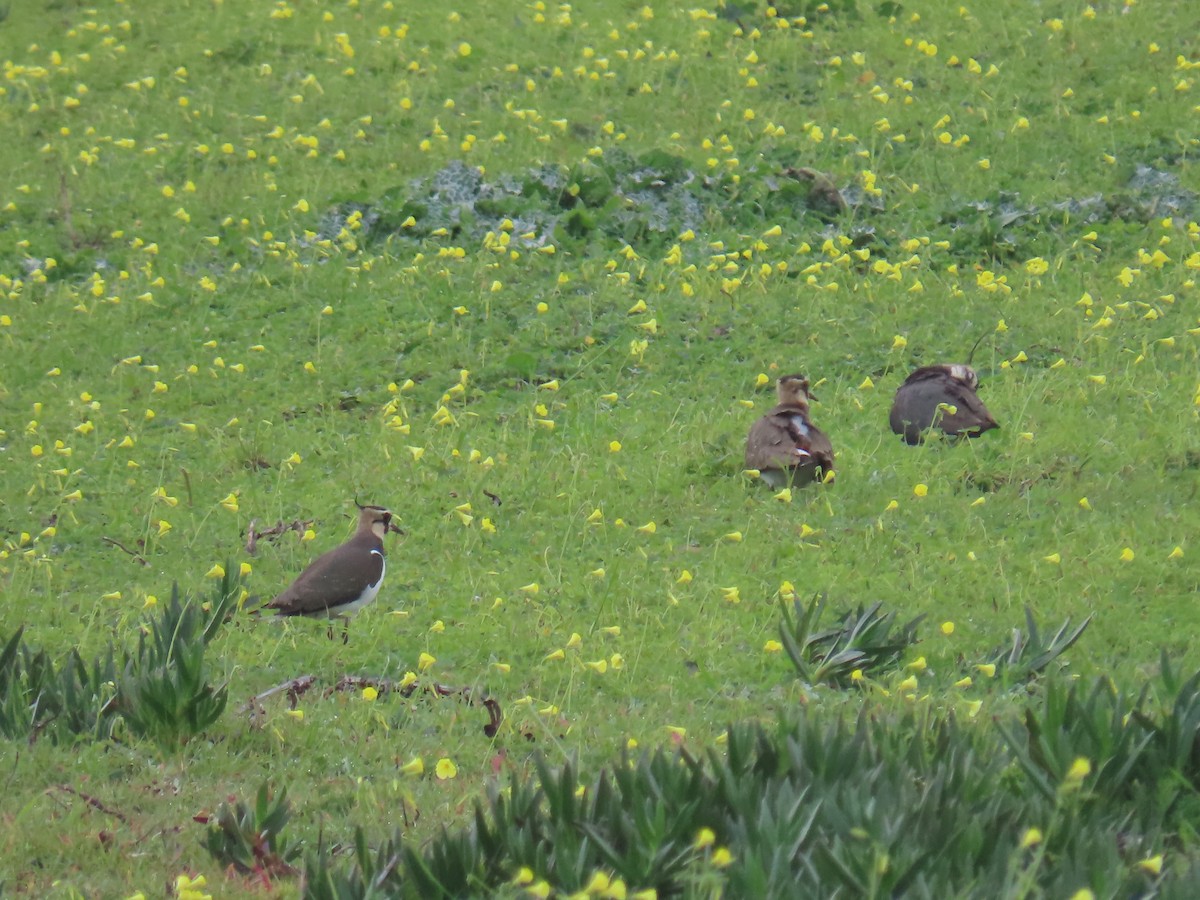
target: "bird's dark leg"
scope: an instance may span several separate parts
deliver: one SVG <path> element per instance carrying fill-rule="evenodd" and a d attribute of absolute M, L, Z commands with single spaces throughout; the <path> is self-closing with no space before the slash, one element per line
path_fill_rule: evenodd
<path fill-rule="evenodd" d="M 349 625 L 349 617 L 343 619 L 343 627 L 342 642 L 344 646 L 348 644 L 349 635 L 348 631 Z"/>

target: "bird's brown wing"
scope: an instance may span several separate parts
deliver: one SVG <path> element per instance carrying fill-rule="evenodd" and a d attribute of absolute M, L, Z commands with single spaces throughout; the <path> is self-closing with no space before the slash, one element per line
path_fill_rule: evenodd
<path fill-rule="evenodd" d="M 943 410 L 941 414 L 940 427 L 949 434 L 978 434 L 999 426 L 978 396 L 966 385 L 955 379 L 949 379 L 945 392 L 947 396 L 946 403 L 954 407 L 956 411 Z"/>
<path fill-rule="evenodd" d="M 950 366 L 939 364 L 920 367 L 912 371 L 904 382 L 904 386 L 925 382 L 942 383 L 953 379 Z"/>
<path fill-rule="evenodd" d="M 802 448 L 807 450 L 812 460 L 825 472 L 833 470 L 834 454 L 831 442 L 827 435 L 816 427 L 810 424 L 806 440 L 806 445 Z"/>
<path fill-rule="evenodd" d="M 324 614 L 328 609 L 349 603 L 357 599 L 367 585 L 376 583 L 382 575 L 384 567 L 383 555 L 369 555 L 367 564 L 350 568 L 330 564 L 336 549 L 324 554 L 307 567 L 290 586 L 265 606 L 283 616 Z"/>
<path fill-rule="evenodd" d="M 949 434 L 977 434 L 998 426 L 983 403 L 969 386 L 945 373 L 939 374 L 934 370 L 939 367 L 928 367 L 920 379 L 911 377 L 897 392 L 888 421 L 893 431 L 904 436 L 909 444 L 920 443 L 922 432 L 934 425 Z"/>
<path fill-rule="evenodd" d="M 746 452 L 746 467 L 761 470 L 765 468 L 788 468 L 800 465 L 816 464 L 825 469 L 832 468 L 833 450 L 828 437 L 809 422 L 802 408 L 780 405 L 755 422 L 748 437 Z"/>
<path fill-rule="evenodd" d="M 889 416 L 889 423 L 894 433 L 903 435 L 907 443 L 916 444 L 920 442 L 922 433 L 932 424 L 937 405 L 945 395 L 938 380 L 928 379 L 914 381 L 911 377 L 897 390 Z"/>
<path fill-rule="evenodd" d="M 747 440 L 745 456 L 745 468 L 756 469 L 782 468 L 795 465 L 797 461 L 794 442 L 785 420 L 775 414 L 775 410 L 760 418 L 752 425 Z"/>

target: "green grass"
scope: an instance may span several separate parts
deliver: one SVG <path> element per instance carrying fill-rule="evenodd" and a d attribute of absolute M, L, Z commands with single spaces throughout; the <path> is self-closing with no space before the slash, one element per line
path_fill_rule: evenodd
<path fill-rule="evenodd" d="M 532 751 L 597 767 L 628 744 L 710 747 L 732 721 L 776 719 L 782 711 L 905 701 L 806 689 L 775 651 L 781 583 L 845 609 L 881 600 L 903 620 L 927 615 L 918 649 L 933 669 L 918 702 L 940 710 L 983 699 L 985 718 L 1010 716 L 1012 700 L 937 677 L 1006 643 L 1030 606 L 1044 628 L 1096 616 L 1068 657 L 1073 670 L 1135 687 L 1157 671 L 1160 647 L 1185 671 L 1196 669 L 1198 403 L 1197 48 L 1189 3 L 918 4 L 808 3 L 704 9 L 628 4 L 463 7 L 382 3 L 58 2 L 42 12 L 13 3 L 5 21 L 0 241 L 0 639 L 25 624 L 27 641 L 59 658 L 133 645 L 151 597 L 206 593 L 215 563 L 249 563 L 248 592 L 271 598 L 312 558 L 350 534 L 354 499 L 392 507 L 407 535 L 389 539 L 389 573 L 378 602 L 352 622 L 349 644 L 326 640 L 323 625 L 238 619 L 211 644 L 208 663 L 230 684 L 230 705 L 217 725 L 173 755 L 122 732 L 103 744 L 9 743 L 0 824 L 0 880 L 18 896 L 152 896 L 180 873 L 205 873 L 216 896 L 250 889 L 205 853 L 195 817 L 271 778 L 287 783 L 294 839 L 349 841 L 357 824 L 374 836 L 403 824 L 414 842 L 463 823 L 491 778 L 532 771 Z M 773 401 L 771 381 L 803 370 L 820 400 L 813 418 L 835 443 L 837 481 L 781 501 L 740 471 L 745 430 Z M 905 447 L 886 427 L 892 393 L 914 365 L 961 361 L 982 333 L 974 362 L 1001 430 L 961 446 Z M 509 244 L 412 185 L 461 160 L 493 185 L 545 166 L 596 189 L 589 226 L 567 233 L 560 194 L 527 190 L 497 206 L 516 221 Z M 333 691 L 342 675 L 401 678 L 425 652 L 436 659 L 424 677 L 494 695 L 506 714 L 499 736 L 484 736 L 485 712 L 456 700 Z M 595 172 L 622 178 L 653 154 L 673 164 L 672 202 L 701 198 L 689 221 L 626 207 Z M 819 168 L 859 204 L 831 222 L 810 209 L 781 173 L 788 166 Z M 293 717 L 278 697 L 253 716 L 241 707 L 252 695 L 304 673 L 319 679 Z M 300 520 L 315 532 L 245 547 L 248 530 Z M 441 757 L 457 764 L 453 780 L 431 775 Z M 399 767 L 420 756 L 427 774 L 409 778 Z M 1174 180 L 1146 187 L 1139 165 Z"/>

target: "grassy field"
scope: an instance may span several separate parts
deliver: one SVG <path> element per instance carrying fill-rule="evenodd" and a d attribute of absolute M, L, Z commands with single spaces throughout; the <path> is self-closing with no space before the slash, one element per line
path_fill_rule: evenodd
<path fill-rule="evenodd" d="M 382 2 L 62 0 L 9 6 L 2 24 L 0 232 L 0 640 L 17 631 L 56 660 L 131 647 L 173 589 L 208 598 L 224 565 L 242 571 L 248 594 L 267 600 L 353 529 L 354 500 L 390 506 L 406 534 L 388 539 L 389 572 L 378 601 L 353 621 L 345 645 L 318 623 L 235 618 L 212 640 L 206 663 L 231 696 L 220 721 L 183 746 L 164 749 L 122 727 L 106 741 L 6 740 L 1 758 L 0 883 L 19 897 L 178 895 L 176 877 L 205 875 L 212 896 L 296 896 L 297 878 L 246 879 L 205 852 L 203 818 L 270 779 L 292 802 L 291 836 L 309 846 L 402 827 L 415 843 L 464 824 L 491 779 L 531 772 L 533 752 L 595 768 L 626 747 L 719 747 L 729 723 L 918 706 L 983 722 L 1015 715 L 1024 699 L 957 680 L 1025 626 L 1026 606 L 1046 629 L 1096 616 L 1067 657 L 1072 671 L 1138 690 L 1166 652 L 1184 672 L 1199 667 L 1200 314 L 1196 152 L 1200 151 L 1200 45 L 1190 2 L 807 3 L 682 6 L 637 3 L 441 5 Z M 779 599 L 793 594 L 845 609 L 881 601 L 904 621 L 922 614 L 921 640 L 874 692 L 805 685 L 778 647 Z M 815 385 L 814 417 L 837 451 L 836 482 L 780 496 L 742 471 L 745 431 L 774 401 L 774 378 L 797 370 Z M 886 426 L 893 392 L 915 365 L 965 361 L 974 343 L 982 397 L 1002 427 L 971 443 L 906 447 Z M 489 737 L 486 710 L 456 697 L 365 695 L 353 678 L 401 680 L 406 673 L 497 700 L 505 722 Z M 847 208 L 824 209 L 790 170 L 827 172 Z M 317 679 L 296 705 L 250 697 L 303 674 Z M 1195 860 L 1197 843 L 1181 837 L 1175 859 Z"/>

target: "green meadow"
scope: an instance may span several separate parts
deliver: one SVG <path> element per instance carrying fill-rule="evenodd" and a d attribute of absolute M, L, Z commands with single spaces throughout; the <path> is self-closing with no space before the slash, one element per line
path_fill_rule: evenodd
<path fill-rule="evenodd" d="M 5 4 L 0 35 L 0 650 L 0 895 L 25 897 L 766 896 L 1193 897 L 1199 888 L 1200 687 L 1200 545 L 1200 35 L 1190 0 L 629 3 L 408 4 L 399 0 L 54 0 Z M 251 614 L 354 530 L 356 500 L 394 511 L 382 593 L 347 626 Z M 774 380 L 799 371 L 814 385 L 813 421 L 833 440 L 837 476 L 829 483 L 775 492 L 742 465 L 746 430 L 775 403 Z M 971 358 L 998 429 L 973 440 L 906 446 L 887 426 L 894 391 L 914 367 Z M 197 705 L 156 713 L 148 699 L 162 679 L 189 679 Z M 81 684 L 59 711 L 47 672 L 76 671 Z M 530 803 L 487 843 L 482 819 Z M 289 821 L 261 827 L 284 793 Z M 616 783 L 630 805 L 604 819 Z"/>

